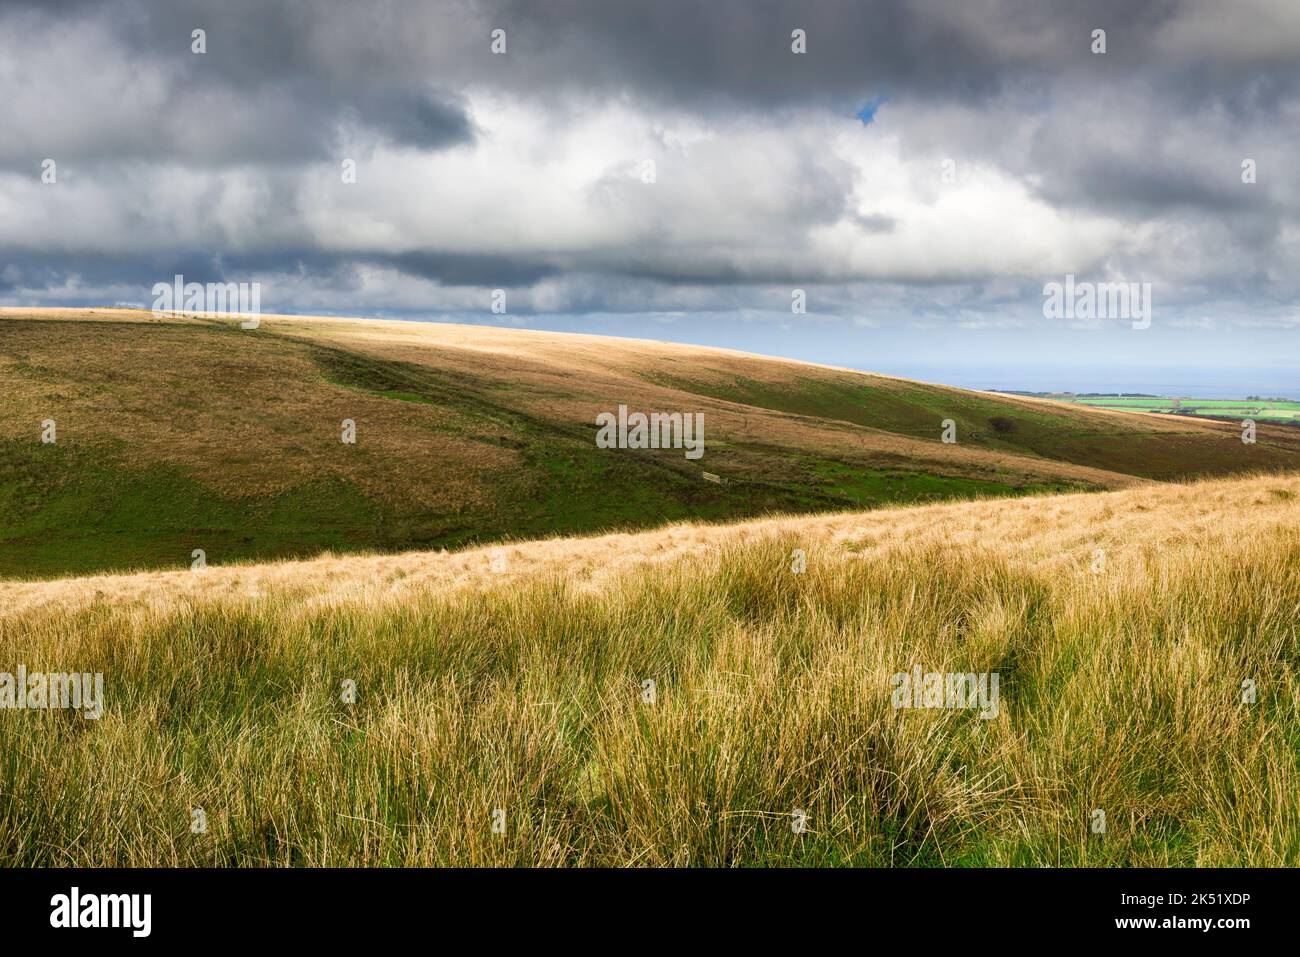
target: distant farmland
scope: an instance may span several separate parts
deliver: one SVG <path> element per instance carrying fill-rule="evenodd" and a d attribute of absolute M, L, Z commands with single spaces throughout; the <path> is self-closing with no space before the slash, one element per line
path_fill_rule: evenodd
<path fill-rule="evenodd" d="M 1248 418 L 1278 423 L 1300 425 L 1300 401 L 1284 399 L 1254 399 L 1232 400 L 1184 398 L 1109 396 L 1077 396 L 1045 395 L 1044 397 L 1077 404 L 1102 408 L 1238 420 Z"/>

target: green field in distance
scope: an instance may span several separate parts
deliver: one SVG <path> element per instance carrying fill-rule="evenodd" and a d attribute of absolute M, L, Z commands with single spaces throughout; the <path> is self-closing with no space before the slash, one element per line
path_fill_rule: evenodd
<path fill-rule="evenodd" d="M 1300 401 L 1280 398 L 1214 399 L 1156 397 L 1152 396 L 1080 395 L 1065 393 L 1016 393 L 1034 395 L 1059 401 L 1102 408 L 1227 419 L 1251 419 L 1276 423 L 1300 425 Z"/>

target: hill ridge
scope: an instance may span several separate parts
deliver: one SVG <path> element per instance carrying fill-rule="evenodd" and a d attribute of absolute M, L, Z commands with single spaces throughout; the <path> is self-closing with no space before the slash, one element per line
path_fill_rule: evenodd
<path fill-rule="evenodd" d="M 265 316 L 256 331 L 211 318 L 158 318 L 132 310 L 0 309 L 0 388 L 10 405 L 0 433 L 0 578 L 49 577 L 146 567 L 187 567 L 196 548 L 213 563 L 375 550 L 396 552 L 699 521 L 878 508 L 901 503 L 1126 487 L 1152 480 L 1291 469 L 1300 465 L 1300 431 L 1261 425 L 1258 444 L 1244 447 L 1231 424 L 1126 416 L 710 347 L 565 333 L 391 320 Z M 685 409 L 705 415 L 705 455 L 695 462 L 669 451 L 597 448 L 597 417 L 623 404 L 646 411 Z M 41 442 L 45 421 L 58 425 L 54 444 Z M 952 422 L 955 442 L 942 441 L 946 422 Z"/>

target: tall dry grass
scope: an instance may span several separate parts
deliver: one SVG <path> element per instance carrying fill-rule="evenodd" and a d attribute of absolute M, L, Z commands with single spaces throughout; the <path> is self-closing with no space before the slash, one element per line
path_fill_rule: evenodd
<path fill-rule="evenodd" d="M 919 535 L 879 549 L 845 537 L 803 536 L 789 523 L 682 552 L 669 561 L 623 567 L 593 587 L 568 580 L 563 565 L 503 581 L 313 603 L 287 586 L 252 596 L 191 594 L 136 605 L 115 597 L 0 613 L 0 670 L 103 671 L 108 711 L 98 723 L 69 712 L 0 711 L 0 859 L 12 865 L 1157 865 L 1295 865 L 1300 862 L 1300 541 L 1290 480 L 1239 483 L 1243 510 L 1255 495 L 1284 517 L 1250 526 L 1250 535 L 1160 534 L 1158 546 L 1113 543 L 1114 558 L 1097 574 L 1086 560 L 1016 561 L 993 539 Z M 928 671 L 999 673 L 1000 715 L 987 721 L 968 710 L 894 710 L 889 676 L 917 665 Z M 1053 508 L 1095 509 L 1099 496 L 1002 503 L 1022 514 L 1024 540 Z M 791 571 L 793 549 L 807 550 L 807 571 Z M 342 680 L 356 681 L 356 704 L 341 701 Z M 192 832 L 193 808 L 205 810 L 207 832 Z M 643 701 L 643 680 L 656 681 L 657 701 Z M 1255 682 L 1255 702 L 1242 702 L 1244 680 Z M 1090 830 L 1098 809 L 1107 818 L 1104 834 Z M 793 828 L 795 810 L 807 812 L 805 833 Z M 504 810 L 504 834 L 492 830 L 496 808 Z"/>

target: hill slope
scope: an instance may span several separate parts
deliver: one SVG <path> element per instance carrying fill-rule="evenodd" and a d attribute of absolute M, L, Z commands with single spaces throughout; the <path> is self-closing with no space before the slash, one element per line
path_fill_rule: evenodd
<path fill-rule="evenodd" d="M 1231 424 L 1165 421 L 972 392 L 733 352 L 652 342 L 448 325 L 268 316 L 254 332 L 230 322 L 188 318 L 159 320 L 142 311 L 0 311 L 0 387 L 7 411 L 0 424 L 0 577 L 45 576 L 109 569 L 187 566 L 197 548 L 213 563 L 375 549 L 390 551 L 654 525 L 681 519 L 719 520 L 772 513 L 840 510 L 946 498 L 1119 487 L 1143 480 L 1294 467 L 1300 463 L 1300 431 L 1261 425 L 1258 444 L 1243 446 Z M 595 416 L 623 404 L 634 411 L 703 412 L 707 453 L 691 462 L 678 450 L 597 449 Z M 951 417 L 957 424 L 957 444 L 940 442 L 941 421 Z M 356 422 L 356 445 L 339 441 L 344 419 Z M 56 422 L 57 443 L 40 443 L 42 421 Z M 725 485 L 703 480 L 705 470 L 724 478 Z"/>
<path fill-rule="evenodd" d="M 0 859 L 19 866 L 696 865 L 1294 866 L 1300 862 L 1300 712 L 1300 476 L 1271 476 L 1086 494 L 938 505 L 511 545 L 501 567 L 487 550 L 346 558 L 46 582 L 0 582 L 0 662 L 104 674 L 101 719 L 37 711 L 0 712 Z M 997 695 L 975 708 L 900 708 L 891 688 L 914 669 L 998 677 Z M 194 808 L 204 809 L 207 831 L 191 831 Z"/>

